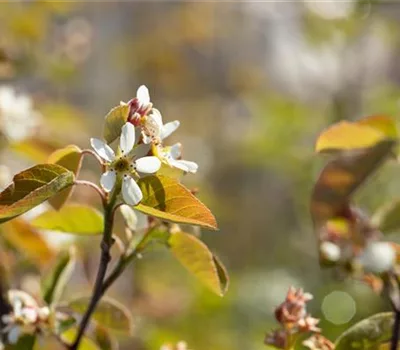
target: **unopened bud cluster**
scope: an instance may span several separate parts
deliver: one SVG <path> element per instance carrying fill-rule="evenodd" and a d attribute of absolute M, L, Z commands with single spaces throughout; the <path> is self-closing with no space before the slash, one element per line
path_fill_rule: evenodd
<path fill-rule="evenodd" d="M 382 241 L 383 234 L 372 225 L 369 218 L 359 209 L 350 208 L 345 215 L 330 219 L 319 229 L 319 237 L 320 243 L 319 247 L 321 263 L 324 265 L 335 266 L 346 273 L 350 273 L 354 277 L 359 277 L 364 280 L 368 274 L 380 275 L 391 271 L 395 268 L 396 260 L 396 252 L 392 243 Z"/>
<path fill-rule="evenodd" d="M 265 339 L 265 344 L 274 346 L 279 349 L 290 349 L 297 335 L 304 333 L 319 333 L 320 330 L 317 326 L 320 320 L 311 316 L 307 311 L 306 307 L 308 302 L 314 298 L 310 293 L 304 293 L 302 289 L 295 289 L 294 287 L 290 287 L 285 299 L 283 303 L 278 306 L 275 310 L 275 317 L 281 327 L 268 334 Z"/>

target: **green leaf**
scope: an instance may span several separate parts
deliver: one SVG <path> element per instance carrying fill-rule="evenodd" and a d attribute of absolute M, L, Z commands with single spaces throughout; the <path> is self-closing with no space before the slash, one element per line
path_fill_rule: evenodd
<path fill-rule="evenodd" d="M 392 335 L 393 317 L 393 313 L 388 312 L 386 313 L 380 313 L 372 316 L 357 323 L 344 332 L 335 342 L 335 350 L 353 350 L 368 349 L 379 346 L 381 344 L 390 340 Z"/>
<path fill-rule="evenodd" d="M 99 346 L 102 350 L 118 350 L 119 348 L 117 340 L 110 333 L 107 329 L 97 324 L 94 328 L 93 333 L 93 337 L 95 341 Z"/>
<path fill-rule="evenodd" d="M 356 123 L 360 125 L 365 125 L 373 128 L 380 131 L 382 133 L 388 138 L 397 139 L 399 136 L 398 130 L 394 119 L 390 117 L 383 115 L 374 115 L 358 120 Z"/>
<path fill-rule="evenodd" d="M 228 276 L 225 269 L 219 260 L 211 253 L 206 245 L 194 236 L 183 232 L 173 232 L 168 241 L 170 249 L 173 254 L 182 265 L 193 274 L 216 294 L 222 296 L 226 293 L 228 286 Z"/>
<path fill-rule="evenodd" d="M 109 329 L 120 331 L 132 334 L 133 327 L 133 323 L 132 316 L 129 311 L 125 306 L 113 299 L 107 297 L 103 298 L 97 306 L 93 314 L 92 319 L 101 325 Z M 80 314 L 84 314 L 90 301 L 90 297 L 80 297 L 69 302 L 68 305 L 71 309 Z"/>
<path fill-rule="evenodd" d="M 322 152 L 345 151 L 371 147 L 382 141 L 390 139 L 398 139 L 398 134 L 396 124 L 392 118 L 377 115 L 364 118 L 355 122 L 342 121 L 331 126 L 321 133 L 317 140 L 315 148 L 316 152 Z"/>
<path fill-rule="evenodd" d="M 0 223 L 10 220 L 15 217 L 20 215 L 40 204 L 74 183 L 74 174 L 70 171 L 58 165 L 52 164 L 41 164 L 32 167 L 19 173 L 14 176 L 12 184 L 7 187 L 4 191 L 0 193 Z"/>
<path fill-rule="evenodd" d="M 385 140 L 370 148 L 357 150 L 341 154 L 336 158 L 330 161 L 323 169 L 314 187 L 311 200 L 311 213 L 315 223 L 320 223 L 340 215 L 348 203 L 350 197 L 359 186 L 388 158 L 397 142 Z"/>
<path fill-rule="evenodd" d="M 27 222 L 19 218 L 14 219 L 1 225 L 2 235 L 6 241 L 16 248 L 19 252 L 34 262 L 40 264 L 38 265 L 46 266 L 54 259 L 55 253 L 36 229 Z"/>
<path fill-rule="evenodd" d="M 92 340 L 86 337 L 83 337 L 80 345 L 78 349 L 79 350 L 101 350 Z M 71 328 L 65 332 L 61 335 L 61 339 L 65 342 L 69 344 L 72 344 L 76 337 L 77 333 L 77 329 L 75 328 Z"/>
<path fill-rule="evenodd" d="M 388 343 L 382 344 L 378 346 L 376 350 L 390 350 L 391 348 L 391 344 L 389 341 Z M 397 348 L 400 348 L 400 341 L 397 346 Z M 374 349 L 369 349 L 372 350 Z"/>
<path fill-rule="evenodd" d="M 388 233 L 400 230 L 400 199 L 398 199 L 384 206 L 375 213 L 374 214 L 371 220 L 372 224 L 384 233 Z"/>
<path fill-rule="evenodd" d="M 209 209 L 200 201 L 186 188 L 174 179 L 161 176 L 148 176 L 139 180 L 138 184 L 142 191 L 143 195 L 143 199 L 141 203 L 134 208 L 148 215 L 157 217 L 163 220 L 168 221 L 185 224 L 198 225 L 213 230 L 217 230 L 217 224 L 215 218 Z"/>
<path fill-rule="evenodd" d="M 72 145 L 67 146 L 67 147 L 57 150 L 50 155 L 47 162 L 51 164 L 57 164 L 71 171 L 77 176 L 81 167 L 82 153 L 81 149 L 78 146 Z M 49 203 L 57 210 L 61 208 L 68 199 L 72 193 L 73 187 L 69 187 L 61 192 L 55 196 L 49 199 Z"/>
<path fill-rule="evenodd" d="M 55 146 L 47 141 L 34 138 L 30 138 L 32 139 L 27 139 L 22 141 L 10 144 L 10 147 L 13 151 L 29 159 L 34 162 L 39 163 L 44 163 L 50 154 L 55 150 L 56 146 Z"/>
<path fill-rule="evenodd" d="M 26 334 L 21 336 L 20 337 L 16 344 L 10 344 L 6 345 L 5 350 L 32 350 L 35 344 L 35 337 L 34 335 L 30 335 Z"/>
<path fill-rule="evenodd" d="M 60 299 L 67 283 L 70 278 L 76 263 L 75 253 L 75 249 L 70 249 L 69 253 L 65 251 L 60 252 L 54 265 L 52 264 L 49 270 L 42 279 L 41 289 L 42 293 L 43 300 L 49 305 L 57 303 Z"/>
<path fill-rule="evenodd" d="M 226 293 L 229 287 L 229 276 L 225 266 L 222 263 L 219 258 L 215 255 L 213 255 L 214 264 L 215 264 L 217 271 L 221 287 L 221 289 L 224 295 Z"/>
<path fill-rule="evenodd" d="M 103 229 L 103 218 L 100 212 L 91 207 L 77 204 L 71 204 L 65 206 L 58 211 L 53 210 L 49 210 L 41 214 L 32 220 L 31 224 L 37 228 L 51 230 L 80 235 L 97 235 L 102 233 Z"/>
<path fill-rule="evenodd" d="M 106 115 L 103 133 L 103 137 L 107 143 L 111 143 L 119 137 L 121 133 L 121 128 L 126 122 L 128 118 L 129 108 L 129 104 L 122 104 L 115 107 Z"/>

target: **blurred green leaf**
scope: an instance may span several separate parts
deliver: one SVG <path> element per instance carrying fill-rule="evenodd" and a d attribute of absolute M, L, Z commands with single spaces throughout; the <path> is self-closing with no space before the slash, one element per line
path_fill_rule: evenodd
<path fill-rule="evenodd" d="M 393 313 L 388 312 L 374 315 L 357 323 L 344 332 L 335 342 L 335 350 L 370 349 L 390 340 L 392 335 L 393 317 Z"/>
<path fill-rule="evenodd" d="M 22 254 L 33 261 L 45 266 L 51 262 L 54 259 L 55 253 L 36 229 L 27 222 L 19 218 L 13 220 L 5 223 L 1 227 L 3 237 Z"/>
<path fill-rule="evenodd" d="M 93 314 L 92 319 L 97 322 L 101 325 L 109 329 L 128 333 L 132 335 L 133 327 L 133 321 L 132 316 L 129 311 L 125 306 L 113 299 L 109 298 L 103 298 L 97 306 Z M 68 302 L 68 306 L 77 313 L 82 314 L 85 312 L 90 301 L 90 297 L 81 297 Z"/>
<path fill-rule="evenodd" d="M 382 344 L 377 347 L 377 350 L 390 350 L 391 347 L 391 343 L 384 343 L 386 344 Z M 397 348 L 399 348 L 400 347 L 400 343 L 398 343 Z M 372 348 L 371 350 L 373 350 Z"/>
<path fill-rule="evenodd" d="M 183 232 L 173 232 L 168 241 L 171 251 L 180 263 L 216 294 L 222 296 L 226 293 L 228 285 L 228 276 L 224 267 L 216 257 L 211 253 L 206 245 L 194 236 Z"/>
<path fill-rule="evenodd" d="M 79 347 L 78 350 L 101 350 L 92 340 L 86 337 L 83 337 Z M 71 328 L 65 332 L 61 335 L 61 339 L 65 342 L 69 344 L 72 344 L 76 337 L 77 333 L 77 329 L 75 328 Z"/>
<path fill-rule="evenodd" d="M 54 151 L 56 147 L 54 145 L 47 141 L 35 138 L 30 138 L 32 139 L 27 139 L 19 142 L 13 143 L 10 146 L 11 149 L 16 152 L 34 162 L 41 163 L 45 163 L 49 155 Z"/>
<path fill-rule="evenodd" d="M 229 287 L 229 276 L 227 270 L 220 260 L 216 255 L 213 255 L 213 260 L 216 267 L 219 279 L 220 285 L 221 285 L 221 289 L 223 292 L 224 295 L 227 291 Z"/>
<path fill-rule="evenodd" d="M 315 223 L 320 223 L 340 215 L 346 206 L 351 196 L 354 192 L 383 162 L 391 153 L 396 142 L 392 140 L 385 140 L 370 148 L 350 151 L 342 154 L 328 163 L 324 168 L 314 186 L 311 201 L 311 213 Z"/>
<path fill-rule="evenodd" d="M 66 147 L 58 150 L 57 150 L 50 155 L 47 162 L 51 164 L 58 164 L 71 171 L 77 176 L 79 172 L 81 165 L 82 154 L 80 148 L 74 145 L 70 145 Z M 69 187 L 53 197 L 49 199 L 49 203 L 57 210 L 61 208 L 68 199 L 72 193 L 73 187 Z"/>
<path fill-rule="evenodd" d="M 107 143 L 111 143 L 119 137 L 121 133 L 121 129 L 128 119 L 129 107 L 128 103 L 114 107 L 105 117 L 105 122 L 103 132 L 103 136 Z"/>
<path fill-rule="evenodd" d="M 47 272 L 42 279 L 41 286 L 42 298 L 48 305 L 57 303 L 60 299 L 67 283 L 70 278 L 76 263 L 74 249 L 70 249 L 70 251 L 64 251 L 60 252 L 54 264 L 50 268 Z"/>
<path fill-rule="evenodd" d="M 93 333 L 93 337 L 96 342 L 102 350 L 118 350 L 119 346 L 117 340 L 110 333 L 107 329 L 97 324 L 94 328 Z"/>
<path fill-rule="evenodd" d="M 0 222 L 4 222 L 22 214 L 40 204 L 66 188 L 72 185 L 74 181 L 74 174 L 63 167 L 53 164 L 41 164 L 32 167 L 19 173 L 14 176 L 12 184 L 7 187 L 4 191 L 0 193 Z"/>
<path fill-rule="evenodd" d="M 394 122 L 391 118 L 383 116 L 371 116 L 355 122 L 342 121 L 329 127 L 318 136 L 315 148 L 316 152 L 326 152 L 350 150 L 370 147 L 386 139 L 396 139 L 398 136 L 396 126 Z"/>
<path fill-rule="evenodd" d="M 384 206 L 377 211 L 373 216 L 371 220 L 373 225 L 375 226 L 384 233 L 388 233 L 400 230 L 400 199 L 398 199 Z"/>
<path fill-rule="evenodd" d="M 32 350 L 35 344 L 35 339 L 37 338 L 33 335 L 29 335 L 25 334 L 27 335 L 21 335 L 16 344 L 10 344 L 6 345 L 5 350 Z"/>
<path fill-rule="evenodd" d="M 394 119 L 388 116 L 384 115 L 371 115 L 373 116 L 365 117 L 355 122 L 360 125 L 368 126 L 377 130 L 384 134 L 388 138 L 397 139 L 399 136 L 398 130 Z"/>
<path fill-rule="evenodd" d="M 100 212 L 93 208 L 88 206 L 76 204 L 72 204 L 62 207 L 59 211 L 49 210 L 41 214 L 32 220 L 31 224 L 37 228 L 51 230 L 80 235 L 96 235 L 101 234 L 103 227 L 103 218 Z"/>
<path fill-rule="evenodd" d="M 134 208 L 148 215 L 157 217 L 163 220 L 179 223 L 195 225 L 201 226 L 213 230 L 217 230 L 217 224 L 215 218 L 209 209 L 200 201 L 185 187 L 173 179 L 161 176 L 148 176 L 139 180 L 138 184 L 142 191 L 143 195 L 143 199 L 141 203 Z"/>

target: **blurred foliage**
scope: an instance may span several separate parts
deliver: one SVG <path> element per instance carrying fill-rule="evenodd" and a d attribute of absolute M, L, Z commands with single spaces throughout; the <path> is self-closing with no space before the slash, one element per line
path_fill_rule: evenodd
<path fill-rule="evenodd" d="M 308 202 L 314 180 L 321 163 L 313 158 L 313 145 L 318 132 L 337 120 L 354 120 L 366 115 L 385 114 L 398 118 L 400 92 L 398 60 L 399 50 L 398 5 L 376 1 L 349 1 L 350 10 L 340 12 L 339 3 L 330 11 L 303 3 L 129 3 L 79 3 L 44 1 L 0 3 L 0 80 L 32 96 L 45 121 L 30 139 L 2 144 L 1 160 L 13 173 L 39 161 L 43 161 L 59 146 L 74 143 L 87 148 L 89 135 L 98 134 L 109 106 L 130 99 L 140 84 L 148 84 L 167 118 L 179 118 L 184 126 L 185 156 L 198 162 L 205 176 L 197 175 L 186 182 L 189 186 L 203 188 L 200 197 L 209 202 L 220 224 L 220 232 L 203 232 L 203 238 L 222 258 L 231 272 L 231 289 L 223 299 L 216 297 L 190 277 L 171 259 L 158 250 L 144 257 L 110 293 L 126 300 L 134 314 L 134 340 L 122 337 L 123 348 L 157 349 L 164 343 L 176 343 L 183 338 L 194 350 L 263 349 L 263 333 L 273 325 L 271 312 L 291 284 L 306 286 L 316 297 L 312 305 L 314 314 L 321 317 L 326 336 L 333 339 L 349 325 L 336 325 L 324 319 L 321 309 L 322 299 L 333 290 L 345 290 L 354 298 L 358 311 L 350 323 L 389 307 L 371 292 L 353 283 L 340 283 L 319 269 L 317 251 L 308 211 Z M 59 245 L 69 244 L 70 239 L 49 239 L 45 253 L 23 248 L 26 240 L 18 239 L 19 235 L 1 235 L 0 255 L 11 284 L 37 289 L 37 276 Z M 370 213 L 398 194 L 397 171 L 390 164 L 357 195 L 358 200 Z M 73 282 L 67 286 L 67 292 L 87 292 L 97 260 L 92 248 L 98 241 L 91 237 L 79 239 L 79 253 L 85 261 L 74 273 Z M 72 199 L 98 205 L 97 197 L 87 190 L 73 192 Z M 83 169 L 84 176 L 95 181 L 94 164 L 88 160 Z"/>

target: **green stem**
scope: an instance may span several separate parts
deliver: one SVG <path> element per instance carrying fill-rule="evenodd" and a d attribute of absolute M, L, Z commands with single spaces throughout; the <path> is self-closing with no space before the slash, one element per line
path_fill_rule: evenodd
<path fill-rule="evenodd" d="M 400 311 L 398 310 L 394 310 L 395 318 L 393 326 L 393 329 L 391 342 L 390 349 L 393 350 L 397 350 L 398 348 L 399 339 L 400 323 Z"/>
<path fill-rule="evenodd" d="M 102 288 L 102 296 L 108 289 L 117 279 L 124 271 L 127 266 L 134 260 L 139 256 L 139 255 L 145 248 L 149 242 L 149 235 L 153 229 L 149 228 L 148 230 L 139 241 L 137 244 L 129 253 L 121 255 L 121 256 L 117 264 L 112 271 L 107 277 L 104 281 Z"/>
<path fill-rule="evenodd" d="M 70 346 L 69 350 L 77 350 L 93 313 L 103 294 L 102 289 L 103 282 L 106 275 L 108 265 L 111 259 L 110 250 L 113 243 L 112 233 L 114 221 L 114 207 L 118 191 L 114 190 L 108 203 L 104 207 L 104 223 L 103 238 L 101 244 L 101 253 L 99 267 L 96 278 L 91 299 L 88 307 L 79 326 L 77 335 L 74 343 Z"/>

